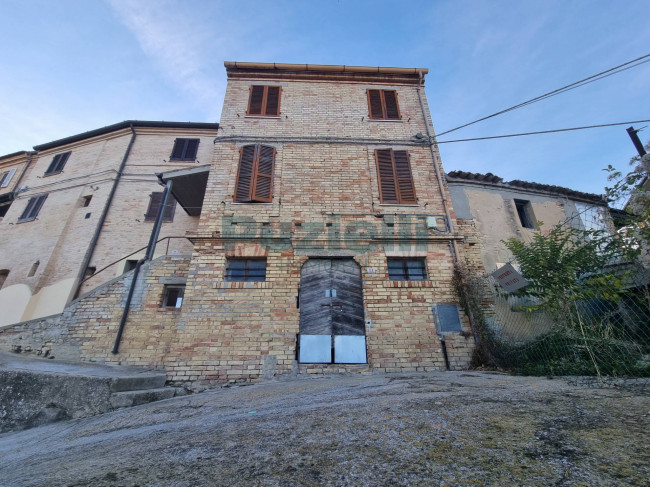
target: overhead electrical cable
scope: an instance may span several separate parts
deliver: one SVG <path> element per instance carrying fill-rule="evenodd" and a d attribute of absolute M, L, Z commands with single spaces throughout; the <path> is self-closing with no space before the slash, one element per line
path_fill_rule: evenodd
<path fill-rule="evenodd" d="M 570 90 L 610 76 L 640 65 L 650 61 L 650 53 L 640 57 L 583 79 L 557 89 L 531 99 L 492 114 L 468 123 L 440 133 L 436 136 L 440 136 L 469 126 L 528 105 L 562 93 Z"/>
<path fill-rule="evenodd" d="M 485 140 L 504 138 L 525 136 L 563 132 L 581 130 L 607 127 L 624 125 L 650 122 L 650 120 L 636 120 L 638 121 L 633 121 L 613 123 L 578 127 L 567 128 L 521 133 L 492 136 L 472 138 L 440 141 L 437 141 L 437 144 L 463 142 Z"/>

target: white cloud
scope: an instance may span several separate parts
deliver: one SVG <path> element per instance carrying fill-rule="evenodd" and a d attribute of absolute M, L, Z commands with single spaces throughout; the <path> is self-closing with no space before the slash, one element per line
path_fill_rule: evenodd
<path fill-rule="evenodd" d="M 210 119 L 218 119 L 225 89 L 225 80 L 208 74 L 206 70 L 212 60 L 207 58 L 209 51 L 205 47 L 213 42 L 208 32 L 201 27 L 201 23 L 192 18 L 186 5 L 168 1 L 145 2 L 137 0 L 107 0 L 121 21 L 133 34 L 143 51 L 171 83 L 194 98 L 198 106 L 202 108 Z"/>

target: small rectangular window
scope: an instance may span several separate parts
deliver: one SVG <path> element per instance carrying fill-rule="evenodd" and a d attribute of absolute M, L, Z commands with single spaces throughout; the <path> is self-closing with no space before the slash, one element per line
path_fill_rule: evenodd
<path fill-rule="evenodd" d="M 63 169 L 71 153 L 70 151 L 65 153 L 59 154 L 54 157 L 50 165 L 45 173 L 45 176 L 56 174 L 62 172 Z"/>
<path fill-rule="evenodd" d="M 534 229 L 535 228 L 533 215 L 532 210 L 532 206 L 530 201 L 522 200 L 515 199 L 514 201 L 520 222 L 522 227 Z"/>
<path fill-rule="evenodd" d="M 150 194 L 150 200 L 148 209 L 145 215 L 145 221 L 155 221 L 157 217 L 160 206 L 162 202 L 163 192 L 155 192 Z M 165 222 L 169 222 L 173 221 L 176 206 L 176 202 L 172 195 L 170 194 L 167 200 L 164 211 L 162 221 Z"/>
<path fill-rule="evenodd" d="M 87 207 L 89 206 L 92 199 L 92 195 L 90 195 L 82 197 L 82 207 Z"/>
<path fill-rule="evenodd" d="M 426 267 L 424 258 L 419 259 L 387 258 L 389 279 L 402 281 L 409 280 L 426 280 L 427 278 Z"/>
<path fill-rule="evenodd" d="M 4 217 L 9 209 L 11 205 L 11 204 L 10 200 L 9 202 L 0 203 L 0 218 Z"/>
<path fill-rule="evenodd" d="M 2 288 L 9 274 L 9 270 L 5 269 L 1 270 L 0 271 L 0 289 Z"/>
<path fill-rule="evenodd" d="M 266 275 L 266 260 L 260 259 L 229 259 L 227 263 L 226 276 L 226 281 L 243 281 L 254 282 L 265 281 Z"/>
<path fill-rule="evenodd" d="M 184 296 L 185 289 L 185 285 L 165 285 L 164 290 L 163 298 L 162 307 L 167 308 L 181 308 Z"/>
<path fill-rule="evenodd" d="M 250 87 L 249 103 L 248 106 L 247 115 L 270 116 L 280 116 L 280 108 L 281 86 L 272 86 L 256 85 Z"/>
<path fill-rule="evenodd" d="M 16 171 L 16 168 L 13 168 L 8 171 L 0 175 L 0 188 L 3 188 L 8 187 Z"/>
<path fill-rule="evenodd" d="M 200 139 L 191 139 L 179 138 L 175 140 L 175 141 L 170 160 L 175 161 L 194 161 L 196 158 L 196 156 Z"/>
<path fill-rule="evenodd" d="M 367 93 L 369 108 L 369 115 L 371 119 L 397 120 L 401 119 L 397 97 L 397 92 L 393 90 L 388 90 L 368 89 Z"/>
<path fill-rule="evenodd" d="M 38 215 L 48 195 L 46 194 L 30 198 L 25 209 L 22 214 L 18 220 L 18 222 L 23 222 L 35 220 Z"/>
<path fill-rule="evenodd" d="M 132 270 L 136 267 L 138 260 L 134 260 L 128 259 L 130 260 L 126 260 L 124 267 L 123 274 Z"/>

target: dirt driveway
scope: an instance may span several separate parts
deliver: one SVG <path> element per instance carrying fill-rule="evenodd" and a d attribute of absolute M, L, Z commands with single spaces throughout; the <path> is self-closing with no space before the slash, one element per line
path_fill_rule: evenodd
<path fill-rule="evenodd" d="M 443 372 L 430 374 L 343 376 L 297 379 L 226 388 L 127 409 L 92 418 L 69 421 L 0 436 L 0 486 L 267 486 L 506 485 L 647 486 L 650 482 L 650 398 L 619 390 L 578 388 L 563 381 L 475 372 Z"/>

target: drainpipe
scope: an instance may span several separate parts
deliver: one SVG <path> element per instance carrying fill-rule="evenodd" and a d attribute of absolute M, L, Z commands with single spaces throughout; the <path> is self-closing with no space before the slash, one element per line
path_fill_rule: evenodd
<path fill-rule="evenodd" d="M 108 196 L 107 201 L 101 215 L 87 251 L 77 279 L 79 283 L 75 292 L 73 299 L 76 299 L 79 295 L 81 288 L 82 282 L 85 276 L 86 270 L 93 256 L 101 231 L 114 197 L 122 174 L 136 137 L 136 133 L 133 126 L 133 122 L 129 125 L 132 135 L 124 155 L 117 173 L 114 183 Z"/>
<path fill-rule="evenodd" d="M 435 140 L 435 135 L 432 136 L 427 117 L 420 88 L 424 86 L 424 74 L 419 72 L 420 84 L 416 89 L 424 120 L 428 143 L 433 161 L 434 169 L 439 187 L 440 195 L 442 199 L 444 214 L 447 219 L 449 231 L 454 233 L 454 227 L 445 196 L 442 178 L 433 146 L 438 144 Z M 466 311 L 474 334 L 474 338 L 476 345 L 481 341 L 477 333 L 476 322 L 472 312 L 468 307 Z M 455 240 L 451 240 L 449 243 L 453 264 L 458 265 L 458 248 Z M 439 336 L 447 370 L 450 370 L 448 356 L 445 339 L 443 334 L 439 332 Z M 467 295 L 464 300 L 468 303 Z"/>
<path fill-rule="evenodd" d="M 152 230 L 149 243 L 144 258 L 139 260 L 136 264 L 121 319 L 119 325 L 117 334 L 111 354 L 117 354 L 119 351 L 119 347 L 130 308 L 131 303 L 140 269 L 144 264 L 152 259 L 155 249 L 156 244 L 160 231 L 166 205 L 172 186 L 172 182 L 168 181 L 163 192 L 162 200 L 158 212 L 154 226 Z"/>

